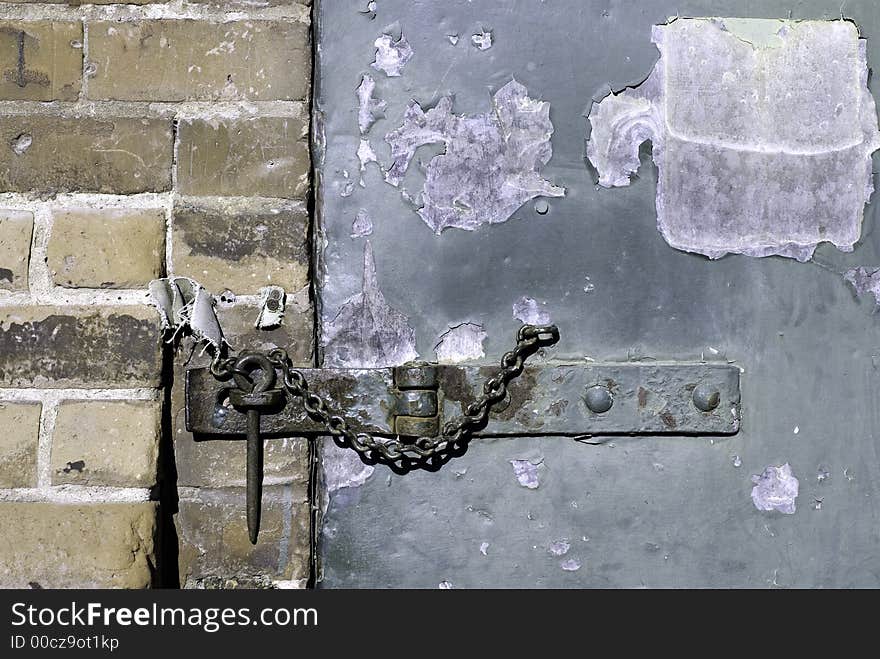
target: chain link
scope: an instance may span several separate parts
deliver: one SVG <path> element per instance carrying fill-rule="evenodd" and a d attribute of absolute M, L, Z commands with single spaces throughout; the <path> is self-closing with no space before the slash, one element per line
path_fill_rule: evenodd
<path fill-rule="evenodd" d="M 465 408 L 465 414 L 446 423 L 440 436 L 434 437 L 379 439 L 367 433 L 357 433 L 351 430 L 345 418 L 331 411 L 323 398 L 310 391 L 305 375 L 291 366 L 287 352 L 281 348 L 273 349 L 266 354 L 271 364 L 282 372 L 283 387 L 290 394 L 301 399 L 307 414 L 324 424 L 337 446 L 355 450 L 366 465 L 385 464 L 396 473 L 405 474 L 416 469 L 436 471 L 452 459 L 464 454 L 474 433 L 485 427 L 492 407 L 507 397 L 509 383 L 522 373 L 526 359 L 542 348 L 554 345 L 559 339 L 559 331 L 555 325 L 540 326 L 524 325 L 518 330 L 516 346 L 502 357 L 500 371 L 484 383 L 483 394 Z M 227 380 L 239 374 L 253 383 L 251 375 L 235 367 L 237 357 L 221 357 L 217 355 L 211 365 L 211 373 L 219 380 Z"/>

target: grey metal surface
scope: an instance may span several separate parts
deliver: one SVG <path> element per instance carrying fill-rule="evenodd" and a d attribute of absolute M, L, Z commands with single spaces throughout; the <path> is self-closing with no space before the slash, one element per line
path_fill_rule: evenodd
<path fill-rule="evenodd" d="M 451 325 L 469 320 L 486 328 L 486 363 L 497 360 L 514 325 L 510 306 L 524 294 L 542 301 L 563 336 L 554 353 L 565 359 L 628 360 L 633 359 L 733 361 L 743 368 L 744 425 L 732 438 L 647 437 L 618 438 L 595 445 L 533 438 L 482 440 L 437 474 L 417 473 L 398 478 L 378 469 L 363 483 L 329 492 L 321 545 L 324 587 L 454 587 L 880 586 L 880 459 L 878 455 L 880 332 L 873 299 L 856 295 L 841 274 L 850 267 L 880 264 L 875 205 L 867 206 L 862 240 L 849 255 L 821 245 L 813 262 L 731 256 L 715 261 L 671 249 L 656 230 L 655 175 L 648 159 L 630 188 L 600 190 L 584 162 L 585 111 L 607 88 L 640 82 L 657 59 L 649 28 L 672 14 L 838 19 L 840 1 L 653 2 L 556 0 L 466 1 L 380 0 L 374 21 L 358 0 L 323 0 L 318 6 L 320 55 L 317 106 L 326 142 L 318 212 L 327 241 L 320 281 L 325 322 L 359 289 L 364 239 L 350 239 L 352 221 L 361 207 L 371 212 L 377 279 L 387 302 L 410 318 L 422 358 L 430 359 L 436 338 Z M 514 77 L 535 97 L 551 102 L 554 154 L 542 175 L 568 191 L 541 215 L 530 202 L 505 223 L 435 236 L 371 164 L 351 196 L 342 197 L 335 186 L 345 168 L 357 178 L 357 86 L 373 58 L 373 40 L 397 21 L 416 53 L 400 79 L 377 78 L 377 92 L 389 105 L 373 136 L 397 127 L 410 97 L 429 107 L 447 92 L 455 92 L 455 112 L 486 112 L 490 94 Z M 794 515 L 758 511 L 751 501 L 752 475 L 788 462 L 801 485 Z M 880 64 L 880 10 L 873 1 L 847 2 L 842 10 L 859 24 L 873 68 Z M 494 47 L 480 52 L 468 44 L 470 33 L 492 28 Z M 534 465 L 538 487 L 522 486 L 511 460 Z M 388 156 L 385 144 L 373 138 L 380 160 Z M 463 37 L 455 48 L 444 39 L 453 32 Z"/>

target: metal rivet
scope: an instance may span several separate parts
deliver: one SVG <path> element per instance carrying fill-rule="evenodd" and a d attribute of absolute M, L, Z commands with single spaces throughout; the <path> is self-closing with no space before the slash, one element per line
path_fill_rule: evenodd
<path fill-rule="evenodd" d="M 606 386 L 600 385 L 595 385 L 590 387 L 586 390 L 585 401 L 588 408 L 593 412 L 599 414 L 607 412 L 613 406 L 613 396 L 611 392 Z"/>
<path fill-rule="evenodd" d="M 692 400 L 696 408 L 703 412 L 710 412 L 716 408 L 720 402 L 720 394 L 716 387 L 705 384 L 701 384 L 694 388 L 692 396 Z"/>

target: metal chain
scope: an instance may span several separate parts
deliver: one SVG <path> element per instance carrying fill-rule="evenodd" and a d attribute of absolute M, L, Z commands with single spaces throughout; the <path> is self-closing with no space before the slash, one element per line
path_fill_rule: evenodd
<path fill-rule="evenodd" d="M 396 473 L 405 474 L 416 469 L 436 471 L 453 458 L 463 456 L 474 433 L 486 426 L 491 408 L 506 398 L 510 381 L 522 374 L 526 359 L 542 348 L 554 345 L 559 339 L 559 331 L 555 325 L 540 326 L 524 325 L 518 330 L 516 346 L 502 357 L 500 371 L 484 383 L 482 395 L 465 408 L 465 414 L 446 423 L 440 436 L 409 439 L 378 439 L 367 433 L 357 433 L 351 430 L 346 419 L 330 410 L 324 399 L 311 391 L 303 373 L 292 367 L 287 352 L 281 348 L 272 349 L 266 355 L 272 365 L 283 372 L 283 387 L 289 394 L 302 399 L 305 410 L 313 418 L 323 423 L 337 446 L 355 450 L 366 465 L 385 464 Z M 211 365 L 211 372 L 217 379 L 227 380 L 238 374 L 253 383 L 250 374 L 235 368 L 236 357 L 216 357 Z"/>

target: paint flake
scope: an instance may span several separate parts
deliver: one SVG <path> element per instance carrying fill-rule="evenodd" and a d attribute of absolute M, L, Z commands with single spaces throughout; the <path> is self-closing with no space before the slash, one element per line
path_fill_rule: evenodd
<path fill-rule="evenodd" d="M 325 485 L 329 494 L 343 488 L 354 488 L 362 486 L 373 475 L 375 467 L 362 463 L 357 453 L 351 450 L 341 448 L 330 442 L 326 442 L 322 450 L 322 462 Z"/>
<path fill-rule="evenodd" d="M 880 147 L 880 136 L 874 100 L 867 87 L 866 43 L 849 21 L 808 21 L 705 19 L 675 19 L 667 24 L 654 26 L 652 38 L 662 57 L 644 83 L 604 97 L 588 114 L 592 132 L 586 153 L 598 172 L 601 187 L 626 186 L 639 166 L 639 146 L 651 139 L 654 159 L 659 171 L 656 203 L 658 228 L 671 247 L 716 258 L 732 252 L 757 257 L 778 255 L 807 261 L 820 242 L 830 242 L 843 251 L 851 251 L 860 236 L 864 206 L 873 191 L 871 154 Z"/>
<path fill-rule="evenodd" d="M 796 510 L 795 500 L 798 495 L 799 481 L 793 474 L 789 463 L 779 466 L 769 466 L 759 475 L 753 475 L 751 479 L 755 486 L 752 490 L 751 497 L 756 509 L 764 511 L 771 511 L 776 510 L 785 514 L 794 514 Z"/>
<path fill-rule="evenodd" d="M 513 304 L 513 317 L 525 324 L 540 325 L 548 325 L 551 321 L 550 316 L 534 298 L 523 296 Z"/>
<path fill-rule="evenodd" d="M 582 566 L 580 561 L 574 558 L 570 558 L 565 560 L 560 563 L 560 567 L 565 571 L 575 571 L 579 570 Z"/>
<path fill-rule="evenodd" d="M 490 543 L 486 542 L 482 542 L 480 546 L 480 552 L 483 556 L 487 556 L 488 554 L 488 549 L 490 545 Z"/>
<path fill-rule="evenodd" d="M 567 554 L 571 547 L 570 542 L 566 539 L 561 539 L 553 542 L 549 545 L 548 551 L 551 555 L 556 556 L 562 556 Z"/>
<path fill-rule="evenodd" d="M 437 362 L 453 364 L 480 359 L 485 356 L 483 345 L 487 335 L 482 326 L 474 323 L 463 323 L 450 329 L 442 334 L 435 348 Z"/>
<path fill-rule="evenodd" d="M 538 466 L 530 461 L 517 459 L 518 460 L 510 460 L 516 478 L 520 485 L 528 489 L 536 489 L 539 487 Z"/>
<path fill-rule="evenodd" d="M 186 277 L 174 277 L 154 280 L 149 285 L 149 298 L 160 314 L 160 323 L 163 330 L 173 331 L 171 342 L 180 334 L 189 331 L 197 341 L 205 343 L 218 350 L 227 344 L 215 312 L 215 302 L 213 296 L 200 284 L 194 280 Z"/>
<path fill-rule="evenodd" d="M 492 47 L 493 43 L 493 32 L 484 30 L 471 36 L 471 41 L 474 47 L 481 51 L 485 51 Z"/>
<path fill-rule="evenodd" d="M 362 292 L 346 301 L 334 319 L 325 328 L 325 357 L 333 366 L 372 368 L 399 365 L 416 359 L 418 354 L 415 348 L 415 333 L 406 316 L 388 305 L 379 287 L 371 243 L 367 241 L 364 251 L 364 264 Z"/>
<path fill-rule="evenodd" d="M 880 268 L 856 267 L 844 273 L 844 279 L 851 284 L 859 295 L 863 295 L 869 293 L 873 295 L 876 304 L 880 306 Z"/>
<path fill-rule="evenodd" d="M 352 224 L 350 237 L 353 238 L 365 237 L 371 235 L 373 231 L 373 225 L 372 220 L 368 212 L 364 209 L 360 209 L 357 213 L 356 218 Z"/>
<path fill-rule="evenodd" d="M 389 34 L 384 34 L 373 42 L 376 49 L 375 61 L 371 64 L 372 68 L 382 71 L 389 77 L 398 77 L 402 75 L 403 69 L 413 56 L 413 50 L 403 34 L 397 42 Z"/>
<path fill-rule="evenodd" d="M 565 191 L 542 177 L 540 171 L 553 155 L 550 139 L 554 129 L 549 117 L 550 103 L 532 99 L 523 85 L 513 80 L 497 91 L 492 100 L 492 111 L 471 116 L 453 114 L 453 97 L 445 96 L 434 108 L 424 111 L 415 100 L 407 107 L 402 126 L 384 136 L 390 146 L 393 162 L 384 179 L 395 187 L 399 186 L 418 148 L 430 144 L 445 144 L 445 153 L 430 158 L 425 171 L 426 179 L 421 195 L 422 207 L 417 211 L 425 223 L 437 234 L 450 227 L 472 231 L 481 225 L 504 222 L 526 202 L 539 196 L 562 197 Z"/>
<path fill-rule="evenodd" d="M 358 124 L 361 135 L 365 135 L 379 118 L 383 118 L 387 105 L 384 100 L 374 98 L 375 82 L 373 78 L 368 74 L 364 74 L 361 82 L 357 89 L 357 95 L 359 103 L 358 116 Z"/>
<path fill-rule="evenodd" d="M 363 172 L 366 170 L 366 165 L 370 163 L 378 163 L 377 157 L 368 139 L 361 138 L 357 152 L 357 156 L 359 161 L 360 171 Z"/>

